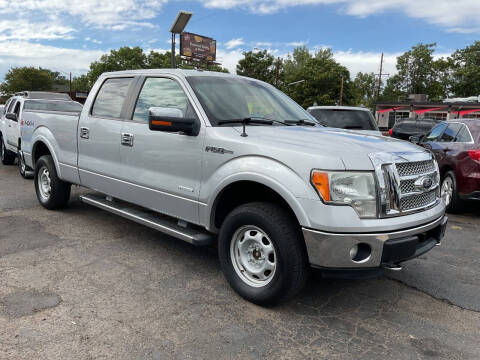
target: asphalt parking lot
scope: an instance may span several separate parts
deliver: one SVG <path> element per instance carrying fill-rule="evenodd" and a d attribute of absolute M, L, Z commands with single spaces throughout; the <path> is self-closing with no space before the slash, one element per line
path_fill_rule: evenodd
<path fill-rule="evenodd" d="M 480 359 L 480 210 L 473 207 L 462 216 L 451 216 L 445 241 L 429 253 L 405 265 L 403 271 L 371 280 L 325 280 L 317 273 L 313 273 L 304 292 L 293 301 L 273 308 L 261 308 L 238 297 L 224 281 L 214 248 L 197 248 L 139 225 L 81 203 L 77 198 L 81 189 L 74 188 L 69 209 L 57 212 L 45 211 L 37 202 L 32 181 L 20 178 L 16 167 L 0 166 L 0 359 L 257 359 L 261 358 L 312 359 Z"/>

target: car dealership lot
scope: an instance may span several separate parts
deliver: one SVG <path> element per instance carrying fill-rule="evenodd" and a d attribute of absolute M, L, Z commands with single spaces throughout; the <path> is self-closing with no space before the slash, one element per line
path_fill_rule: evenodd
<path fill-rule="evenodd" d="M 425 358 L 480 359 L 478 340 L 480 325 L 480 211 L 473 208 L 467 214 L 450 217 L 446 238 L 440 247 L 405 265 L 404 271 L 373 280 L 323 280 L 317 272 L 312 275 L 304 292 L 291 302 L 272 308 L 262 308 L 243 300 L 232 291 L 223 278 L 214 248 L 194 248 L 183 242 L 79 202 L 78 195 L 81 189 L 74 189 L 70 207 L 64 211 L 50 212 L 39 206 L 32 181 L 21 179 L 15 166 L 0 166 L 0 359 L 113 358 L 117 359 L 228 358 L 256 359 L 267 355 L 286 358 L 371 359 L 420 359 Z"/>

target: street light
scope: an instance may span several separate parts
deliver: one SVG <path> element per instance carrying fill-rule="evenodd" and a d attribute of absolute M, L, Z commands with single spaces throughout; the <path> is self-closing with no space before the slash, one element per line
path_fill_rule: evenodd
<path fill-rule="evenodd" d="M 178 12 L 178 14 L 175 20 L 170 29 L 171 34 L 172 32 L 172 36 L 171 63 L 171 67 L 175 69 L 175 35 L 177 34 L 181 34 L 189 21 L 193 14 L 192 12 L 183 11 L 183 10 Z"/>

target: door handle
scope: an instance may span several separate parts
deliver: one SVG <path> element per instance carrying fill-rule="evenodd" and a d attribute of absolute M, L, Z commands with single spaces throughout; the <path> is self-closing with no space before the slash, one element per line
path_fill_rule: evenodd
<path fill-rule="evenodd" d="M 122 133 L 121 136 L 121 144 L 125 146 L 129 146 L 132 147 L 133 145 L 134 139 L 134 135 L 129 133 Z"/>
<path fill-rule="evenodd" d="M 86 127 L 81 127 L 80 130 L 80 137 L 84 139 L 89 139 L 89 129 Z"/>

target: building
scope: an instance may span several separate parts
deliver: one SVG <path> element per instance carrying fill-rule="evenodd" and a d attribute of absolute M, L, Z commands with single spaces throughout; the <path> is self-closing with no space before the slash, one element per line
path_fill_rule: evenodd
<path fill-rule="evenodd" d="M 444 99 L 442 102 L 430 102 L 426 95 L 417 94 L 409 96 L 407 100 L 403 102 L 380 102 L 376 104 L 376 109 L 375 116 L 379 126 L 383 130 L 392 127 L 397 119 L 406 118 L 426 118 L 442 120 L 448 120 L 461 117 L 466 118 L 480 118 L 480 96 L 465 98 Z"/>

